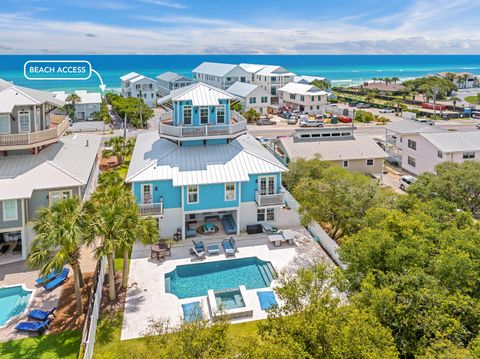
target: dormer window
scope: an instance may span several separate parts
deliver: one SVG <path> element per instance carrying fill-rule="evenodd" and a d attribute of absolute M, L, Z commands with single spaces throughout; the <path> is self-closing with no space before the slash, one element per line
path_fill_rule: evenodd
<path fill-rule="evenodd" d="M 226 123 L 225 122 L 225 107 L 223 106 L 218 106 L 217 109 L 217 123 L 222 124 Z"/>
<path fill-rule="evenodd" d="M 208 112 L 208 107 L 201 107 L 200 110 L 200 123 L 203 124 L 208 124 L 208 116 L 209 110 Z"/>
<path fill-rule="evenodd" d="M 192 123 L 192 110 L 191 106 L 185 106 L 183 109 L 183 121 L 184 125 L 191 125 Z"/>

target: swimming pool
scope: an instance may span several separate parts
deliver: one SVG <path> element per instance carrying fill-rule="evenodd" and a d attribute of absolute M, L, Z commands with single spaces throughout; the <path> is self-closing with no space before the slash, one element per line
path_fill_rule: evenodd
<path fill-rule="evenodd" d="M 21 314 L 26 308 L 30 299 L 31 295 L 33 291 L 25 290 L 20 284 L 15 286 L 0 288 L 0 326 L 4 325 L 11 319 L 16 316 Z"/>
<path fill-rule="evenodd" d="M 275 272 L 270 262 L 263 261 L 255 257 L 247 257 L 249 258 L 233 259 L 195 264 L 181 265 L 171 272 L 165 274 L 165 292 L 174 294 L 180 299 L 207 295 L 207 291 L 211 289 L 215 291 L 238 287 L 243 284 L 247 289 L 254 289 L 268 287 L 273 279 Z"/>

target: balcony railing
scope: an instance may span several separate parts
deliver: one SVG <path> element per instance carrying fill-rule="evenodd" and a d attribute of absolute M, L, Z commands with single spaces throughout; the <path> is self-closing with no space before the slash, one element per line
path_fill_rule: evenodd
<path fill-rule="evenodd" d="M 255 197 L 256 202 L 259 207 L 272 206 L 280 206 L 284 204 L 285 200 L 285 194 L 281 192 L 280 193 L 272 194 L 261 194 L 257 191 L 256 190 Z"/>
<path fill-rule="evenodd" d="M 163 202 L 159 202 L 161 203 L 140 204 L 138 204 L 138 207 L 140 211 L 141 215 L 146 215 L 144 216 L 151 215 L 161 215 L 164 213 Z"/>
<path fill-rule="evenodd" d="M 37 143 L 39 146 L 42 142 L 46 142 L 57 139 L 66 132 L 65 131 L 69 128 L 69 123 L 67 119 L 65 119 L 55 127 L 46 130 L 29 133 L 9 134 L 0 135 L 0 146 L 24 146 L 22 147 L 29 146 L 34 147 Z"/>
<path fill-rule="evenodd" d="M 210 124 L 194 126 L 177 126 L 160 122 L 159 129 L 159 133 L 167 136 L 181 138 L 203 137 L 216 136 L 231 136 L 239 134 L 246 131 L 247 125 L 246 127 L 247 122 L 241 115 L 234 111 L 231 111 L 231 119 L 230 124 L 222 124 L 212 125 Z M 172 114 L 169 112 L 161 115 L 161 120 L 164 119 L 171 118 Z"/>

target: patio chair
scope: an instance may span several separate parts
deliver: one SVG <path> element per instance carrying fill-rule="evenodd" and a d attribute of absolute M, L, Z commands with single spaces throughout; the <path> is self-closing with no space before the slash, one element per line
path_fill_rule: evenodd
<path fill-rule="evenodd" d="M 48 282 L 58 276 L 62 272 L 64 268 L 60 269 L 62 270 L 52 271 L 48 274 L 42 277 L 37 278 L 35 281 L 38 284 L 44 284 Z"/>
<path fill-rule="evenodd" d="M 195 237 L 197 234 L 196 230 L 193 227 L 192 229 L 188 223 L 187 222 L 185 229 L 185 234 L 187 238 L 191 237 Z"/>
<path fill-rule="evenodd" d="M 230 239 L 225 239 L 222 241 L 222 245 L 225 251 L 225 254 L 228 256 L 234 256 L 237 249 L 236 243 L 233 237 L 228 238 Z"/>
<path fill-rule="evenodd" d="M 273 292 L 274 291 L 257 291 L 257 295 L 259 299 L 261 309 L 263 310 L 267 310 L 273 307 L 274 306 L 278 306 L 275 296 Z"/>
<path fill-rule="evenodd" d="M 28 322 L 30 321 L 22 322 L 18 323 L 15 327 L 15 329 L 19 331 L 23 331 L 31 333 L 36 333 L 40 334 L 46 330 L 51 321 L 50 319 L 46 319 L 45 321 L 37 322 Z"/>
<path fill-rule="evenodd" d="M 64 282 L 68 279 L 69 270 L 68 268 L 64 268 L 60 275 L 59 275 L 51 281 L 44 285 L 44 288 L 47 290 L 51 290 L 53 289 Z"/>
<path fill-rule="evenodd" d="M 29 318 L 41 321 L 44 321 L 48 319 L 51 315 L 55 317 L 55 315 L 54 313 L 56 309 L 56 307 L 54 307 L 54 308 L 48 311 L 46 311 L 35 309 L 29 312 L 28 316 Z"/>
<path fill-rule="evenodd" d="M 205 249 L 199 249 L 195 247 L 192 247 L 190 251 L 198 257 L 196 258 L 203 259 L 206 257 L 206 253 Z"/>
<path fill-rule="evenodd" d="M 205 245 L 203 241 L 198 241 L 192 240 L 192 242 L 194 245 L 194 247 L 200 250 L 205 250 Z"/>
<path fill-rule="evenodd" d="M 184 320 L 187 322 L 192 322 L 198 320 L 203 320 L 203 314 L 199 301 L 194 302 L 182 304 L 182 308 L 184 315 Z"/>

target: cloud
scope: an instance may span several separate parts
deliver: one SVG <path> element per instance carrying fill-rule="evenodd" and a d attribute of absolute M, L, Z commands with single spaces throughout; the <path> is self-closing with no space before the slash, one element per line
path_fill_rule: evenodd
<path fill-rule="evenodd" d="M 175 1 L 163 0 L 138 0 L 141 2 L 155 5 L 165 7 L 173 8 L 178 9 L 183 9 L 187 7 L 183 4 Z"/>

